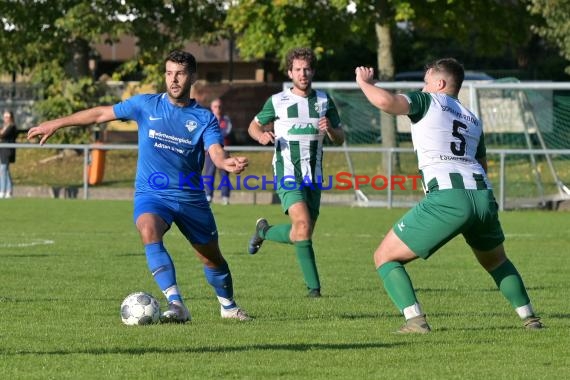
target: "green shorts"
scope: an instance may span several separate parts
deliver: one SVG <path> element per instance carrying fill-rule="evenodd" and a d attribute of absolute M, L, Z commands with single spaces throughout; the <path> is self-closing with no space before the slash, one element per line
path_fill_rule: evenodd
<path fill-rule="evenodd" d="M 311 186 L 306 186 L 298 183 L 288 182 L 283 184 L 279 183 L 276 192 L 280 199 L 283 211 L 288 215 L 288 209 L 294 204 L 300 202 L 305 202 L 308 208 L 312 220 L 316 221 L 319 215 L 321 196 L 321 187 L 315 183 Z"/>
<path fill-rule="evenodd" d="M 478 250 L 490 250 L 504 242 L 504 235 L 498 217 L 498 206 L 494 197 L 492 190 L 475 190 L 447 189 L 428 193 L 425 198 L 403 216 L 393 227 L 395 234 L 418 256 L 426 259 L 458 234 L 462 234 L 469 245 Z"/>

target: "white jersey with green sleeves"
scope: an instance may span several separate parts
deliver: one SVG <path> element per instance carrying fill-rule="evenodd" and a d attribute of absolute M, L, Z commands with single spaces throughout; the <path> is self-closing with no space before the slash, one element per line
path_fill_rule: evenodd
<path fill-rule="evenodd" d="M 461 104 L 457 98 L 441 93 L 427 93 L 419 91 L 404 94 L 410 104 L 410 111 L 408 115 L 412 123 L 411 130 L 414 149 L 417 155 L 419 169 L 423 176 L 424 184 L 436 183 L 439 190 L 455 188 L 480 189 L 483 181 L 486 188 L 490 189 L 491 185 L 482 166 L 478 163 L 477 158 L 485 158 L 486 152 L 482 123 L 476 116 Z"/>
<path fill-rule="evenodd" d="M 291 90 L 287 89 L 270 97 L 255 118 L 262 126 L 274 122 L 275 150 L 273 160 L 274 175 L 278 178 L 299 183 L 309 180 L 313 183 L 323 183 L 322 161 L 324 133 L 319 133 L 318 122 L 321 117 L 326 116 L 330 121 L 334 129 L 340 127 L 340 119 L 335 104 L 326 92 L 316 90 L 312 90 L 309 96 L 305 97 L 294 94 Z"/>

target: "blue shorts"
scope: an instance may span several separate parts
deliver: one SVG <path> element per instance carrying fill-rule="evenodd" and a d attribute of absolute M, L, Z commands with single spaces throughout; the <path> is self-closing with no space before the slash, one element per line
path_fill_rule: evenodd
<path fill-rule="evenodd" d="M 218 239 L 218 233 L 214 217 L 209 204 L 206 200 L 192 203 L 180 203 L 176 201 L 161 198 L 154 195 L 136 195 L 134 199 L 134 219 L 135 225 L 139 216 L 145 213 L 150 213 L 160 216 L 170 227 L 173 221 L 189 242 L 193 244 L 205 244 Z"/>

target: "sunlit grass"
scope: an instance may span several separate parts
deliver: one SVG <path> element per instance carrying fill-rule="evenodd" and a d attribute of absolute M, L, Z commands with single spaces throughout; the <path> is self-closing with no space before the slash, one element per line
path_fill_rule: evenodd
<path fill-rule="evenodd" d="M 266 242 L 256 256 L 247 255 L 246 246 L 257 217 L 266 216 L 273 224 L 287 221 L 279 206 L 214 205 L 221 247 L 233 273 L 236 299 L 257 320 L 242 324 L 220 319 L 217 300 L 187 242 L 176 228 L 168 232 L 165 242 L 177 266 L 178 281 L 194 318 L 191 324 L 130 327 L 122 325 L 118 310 L 123 297 L 134 291 L 149 291 L 165 303 L 147 268 L 143 248 L 131 219 L 132 205 L 129 201 L 15 199 L 1 201 L 0 257 L 3 269 L 0 279 L 0 372 L 7 379 L 152 379 L 159 378 L 190 379 L 232 378 L 241 379 L 399 379 L 419 376 L 429 379 L 533 378 L 547 379 L 564 377 L 569 368 L 570 320 L 565 295 L 570 283 L 566 268 L 569 242 L 568 215 L 562 212 L 526 211 L 502 213 L 502 222 L 507 238 L 506 246 L 510 257 L 524 277 L 531 298 L 547 327 L 544 331 L 525 331 L 513 310 L 499 294 L 491 278 L 478 265 L 461 237 L 454 239 L 427 262 L 417 261 L 407 266 L 434 331 L 426 336 L 401 336 L 393 333 L 403 320 L 389 299 L 374 269 L 372 253 L 390 226 L 405 210 L 323 206 L 313 240 L 323 286 L 322 299 L 308 299 L 292 246 Z"/>

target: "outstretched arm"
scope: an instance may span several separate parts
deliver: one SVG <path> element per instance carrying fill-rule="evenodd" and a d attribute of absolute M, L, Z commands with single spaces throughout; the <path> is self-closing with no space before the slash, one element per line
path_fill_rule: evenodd
<path fill-rule="evenodd" d="M 405 115 L 409 113 L 409 104 L 407 100 L 404 96 L 394 94 L 390 92 L 375 86 L 373 78 L 374 72 L 372 68 L 359 66 L 355 69 L 356 81 L 366 97 L 373 105 L 385 112 L 395 115 Z"/>
<path fill-rule="evenodd" d="M 43 122 L 37 126 L 32 128 L 28 131 L 27 138 L 29 141 L 35 137 L 40 137 L 40 144 L 42 145 L 59 129 L 65 127 L 86 125 L 111 121 L 116 119 L 113 108 L 113 106 L 99 106 L 77 112 L 68 116 Z"/>
<path fill-rule="evenodd" d="M 238 174 L 244 171 L 248 164 L 248 158 L 239 156 L 234 157 L 230 157 L 220 144 L 213 144 L 208 148 L 208 153 L 212 161 L 217 168 L 222 169 L 230 173 L 234 173 Z"/>

